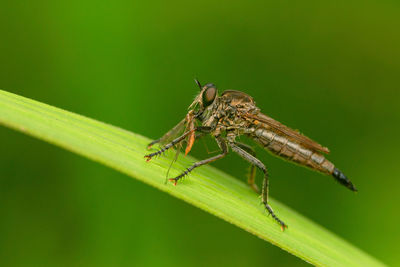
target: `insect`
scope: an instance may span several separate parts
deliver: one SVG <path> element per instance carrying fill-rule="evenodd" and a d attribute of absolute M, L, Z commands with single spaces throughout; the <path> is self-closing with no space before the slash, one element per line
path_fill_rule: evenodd
<path fill-rule="evenodd" d="M 322 173 L 330 175 L 341 184 L 353 191 L 358 191 L 350 180 L 338 169 L 321 154 L 329 153 L 329 149 L 262 113 L 255 103 L 252 97 L 242 92 L 233 90 L 226 90 L 219 97 L 215 84 L 209 83 L 203 86 L 195 79 L 200 91 L 189 108 L 186 117 L 162 137 L 150 143 L 148 148 L 157 143 L 162 145 L 161 149 L 153 153 L 146 155 L 147 161 L 173 147 L 178 145 L 178 152 L 185 140 L 186 142 L 185 154 L 189 153 L 195 140 L 207 134 L 214 137 L 221 151 L 218 155 L 196 162 L 179 175 L 168 180 L 176 183 L 195 168 L 223 158 L 231 150 L 250 163 L 251 167 L 247 182 L 254 191 L 259 191 L 255 183 L 256 168 L 260 169 L 264 175 L 261 193 L 262 202 L 268 212 L 280 226 L 283 231 L 288 226 L 276 216 L 268 201 L 269 179 L 267 168 L 257 157 L 253 148 L 236 140 L 241 135 L 246 135 L 267 150 L 280 157 L 301 165 L 305 166 Z"/>

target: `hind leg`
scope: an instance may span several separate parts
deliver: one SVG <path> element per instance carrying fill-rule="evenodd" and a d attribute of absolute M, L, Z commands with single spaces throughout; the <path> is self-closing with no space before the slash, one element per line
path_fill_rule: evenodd
<path fill-rule="evenodd" d="M 235 144 L 236 143 L 231 142 L 229 144 L 233 151 L 240 155 L 242 158 L 248 161 L 252 164 L 257 166 L 258 168 L 262 170 L 264 174 L 264 178 L 262 192 L 262 201 L 265 206 L 265 207 L 269 213 L 275 220 L 277 222 L 280 224 L 282 231 L 286 228 L 287 228 L 287 225 L 281 220 L 277 217 L 268 202 L 268 188 L 269 190 L 268 183 L 268 172 L 264 164 L 259 160 Z"/>

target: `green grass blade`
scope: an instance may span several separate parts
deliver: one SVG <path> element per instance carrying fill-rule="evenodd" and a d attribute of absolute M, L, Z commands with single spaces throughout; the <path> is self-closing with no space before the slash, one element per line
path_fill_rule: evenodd
<path fill-rule="evenodd" d="M 173 157 L 172 153 L 147 163 L 143 157 L 147 153 L 146 146 L 150 140 L 137 134 L 79 115 L 0 90 L 0 124 L 4 125 L 54 144 L 108 166 L 153 186 L 225 220 L 313 264 L 327 266 L 376 266 L 384 265 L 372 257 L 275 200 L 270 200 L 277 214 L 287 222 L 289 227 L 285 232 L 268 216 L 260 202 L 259 197 L 244 183 L 210 166 L 205 166 L 195 170 L 189 177 L 175 187 L 169 183 L 165 184 L 165 173 Z M 195 160 L 190 157 L 181 157 L 171 170 L 170 176 L 176 175 L 185 167 Z"/>

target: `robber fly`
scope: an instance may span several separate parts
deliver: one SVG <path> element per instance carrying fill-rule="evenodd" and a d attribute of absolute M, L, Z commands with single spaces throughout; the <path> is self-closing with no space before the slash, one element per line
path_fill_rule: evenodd
<path fill-rule="evenodd" d="M 200 88 L 200 92 L 189 107 L 188 112 L 183 120 L 161 138 L 150 143 L 148 148 L 159 142 L 163 147 L 156 152 L 146 155 L 147 161 L 156 156 L 175 146 L 182 146 L 182 142 L 186 141 L 185 155 L 189 153 L 196 139 L 208 134 L 214 137 L 221 151 L 218 155 L 196 162 L 176 177 L 168 179 L 176 184 L 182 178 L 196 168 L 225 157 L 230 149 L 236 153 L 251 164 L 250 173 L 248 179 L 248 183 L 253 190 L 258 192 L 255 181 L 256 167 L 264 173 L 264 178 L 261 192 L 262 202 L 269 213 L 280 225 L 283 230 L 288 226 L 277 217 L 268 202 L 268 172 L 265 166 L 257 157 L 253 148 L 236 140 L 239 135 L 246 135 L 269 151 L 280 157 L 323 173 L 330 175 L 340 183 L 353 191 L 358 191 L 350 180 L 338 169 L 321 154 L 329 153 L 329 149 L 320 145 L 307 137 L 260 112 L 252 97 L 242 92 L 233 90 L 226 90 L 219 97 L 215 85 L 210 83 L 203 86 L 196 80 L 196 82 Z"/>

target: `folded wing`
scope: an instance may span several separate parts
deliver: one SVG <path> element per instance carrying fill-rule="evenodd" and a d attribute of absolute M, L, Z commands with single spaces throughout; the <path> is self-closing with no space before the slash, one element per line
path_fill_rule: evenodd
<path fill-rule="evenodd" d="M 328 148 L 322 146 L 316 142 L 294 130 L 286 126 L 266 115 L 262 113 L 255 114 L 257 115 L 246 113 L 243 117 L 255 120 L 268 126 L 277 132 L 287 136 L 291 140 L 293 140 L 298 143 L 308 148 L 325 153 L 329 153 L 330 152 Z"/>

